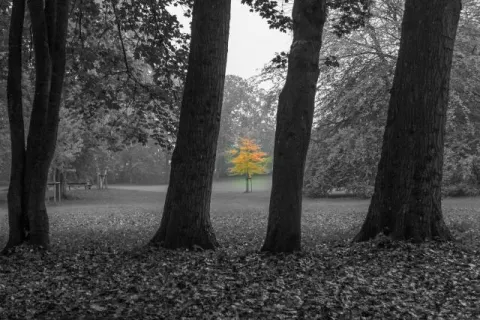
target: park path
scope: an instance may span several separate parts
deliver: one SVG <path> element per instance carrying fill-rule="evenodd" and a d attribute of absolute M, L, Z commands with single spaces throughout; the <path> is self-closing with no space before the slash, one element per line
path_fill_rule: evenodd
<path fill-rule="evenodd" d="M 145 191 L 154 192 L 166 192 L 167 190 L 168 185 L 121 185 L 114 184 L 109 186 L 109 188 L 115 189 L 126 190 Z"/>

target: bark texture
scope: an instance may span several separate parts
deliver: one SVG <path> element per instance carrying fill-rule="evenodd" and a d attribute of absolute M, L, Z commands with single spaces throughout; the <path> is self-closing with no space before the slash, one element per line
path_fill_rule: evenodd
<path fill-rule="evenodd" d="M 231 0 L 198 0 L 194 2 L 189 63 L 183 98 L 176 144 L 172 157 L 170 180 L 160 227 L 151 242 L 166 248 L 193 248 L 197 246 L 206 249 L 215 249 L 217 243 L 210 220 L 210 204 L 218 135 L 220 126 L 221 110 L 225 77 L 228 45 Z"/>
<path fill-rule="evenodd" d="M 35 91 L 26 149 L 24 144 L 23 119 L 21 111 L 21 102 L 16 102 L 19 95 L 21 101 L 21 80 L 13 80 L 6 93 L 12 97 L 11 109 L 9 105 L 10 129 L 12 133 L 12 151 L 12 174 L 9 191 L 9 203 L 12 198 L 12 203 L 9 207 L 9 216 L 11 220 L 17 217 L 15 221 L 19 222 L 18 216 L 27 217 L 19 228 L 16 223 L 10 223 L 10 237 L 5 250 L 20 244 L 28 239 L 32 245 L 45 248 L 49 248 L 49 225 L 45 202 L 45 195 L 48 176 L 48 170 L 54 154 L 56 142 L 59 117 L 60 103 L 65 71 L 65 48 L 68 20 L 68 0 L 28 0 L 28 7 L 31 19 L 33 44 L 35 56 L 35 70 L 36 76 Z M 21 56 L 21 46 L 10 45 L 10 54 L 14 53 L 19 56 L 10 61 L 9 68 L 12 75 L 22 71 Z M 23 28 L 23 16 L 20 24 L 12 14 L 12 23 L 10 33 L 11 41 L 16 38 L 11 35 L 19 33 L 20 40 L 14 41 L 21 44 L 21 35 Z M 22 214 L 17 214 L 20 207 Z"/>
<path fill-rule="evenodd" d="M 323 28 L 326 18 L 326 4 L 324 0 L 295 0 L 292 13 L 294 36 L 288 60 L 287 80 L 279 98 L 275 139 L 272 185 L 267 233 L 262 251 L 279 252 L 289 252 L 301 250 L 301 227 L 302 193 L 305 163 L 311 133 L 317 80 L 319 75 L 319 57 Z"/>
<path fill-rule="evenodd" d="M 374 191 L 366 219 L 361 230 L 353 241 L 364 241 L 372 238 L 382 232 L 394 239 L 400 240 L 423 241 L 432 239 L 443 240 L 451 240 L 452 236 L 444 223 L 441 206 L 441 190 L 445 126 L 449 92 L 450 73 L 454 45 L 461 7 L 461 0 L 440 0 L 436 1 L 406 0 L 399 53 L 391 94 L 381 156 Z"/>
<path fill-rule="evenodd" d="M 8 197 L 9 237 L 6 248 L 18 246 L 26 240 L 29 230 L 28 218 L 25 210 L 26 206 L 23 196 L 23 187 L 25 159 L 25 138 L 23 114 L 22 93 L 22 35 L 24 26 L 25 6 L 25 0 L 13 1 L 9 35 L 8 74 L 7 87 L 8 111 L 12 154 L 11 161 L 11 170 L 10 183 L 8 191 Z"/>

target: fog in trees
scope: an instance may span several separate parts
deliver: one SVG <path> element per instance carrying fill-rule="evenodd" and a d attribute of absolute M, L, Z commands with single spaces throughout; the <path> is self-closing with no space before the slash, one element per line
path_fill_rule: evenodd
<path fill-rule="evenodd" d="M 269 88 L 266 90 L 261 87 L 262 83 L 260 78 L 244 79 L 238 76 L 228 75 L 226 77 L 222 110 L 221 124 L 217 148 L 217 155 L 215 173 L 216 177 L 219 178 L 228 176 L 229 162 L 228 150 L 239 143 L 242 138 L 254 139 L 263 151 L 272 156 L 273 151 L 275 128 L 275 119 L 278 96 L 277 91 Z"/>

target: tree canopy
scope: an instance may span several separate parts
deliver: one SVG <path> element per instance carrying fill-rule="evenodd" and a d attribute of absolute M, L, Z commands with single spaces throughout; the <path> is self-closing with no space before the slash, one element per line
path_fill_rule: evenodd
<path fill-rule="evenodd" d="M 234 166 L 229 169 L 229 173 L 233 175 L 245 175 L 248 180 L 257 174 L 263 174 L 267 172 L 267 167 L 269 159 L 267 153 L 263 152 L 258 144 L 256 144 L 254 140 L 246 138 L 241 138 L 238 144 L 238 148 L 228 150 L 228 154 L 231 158 L 229 162 Z"/>

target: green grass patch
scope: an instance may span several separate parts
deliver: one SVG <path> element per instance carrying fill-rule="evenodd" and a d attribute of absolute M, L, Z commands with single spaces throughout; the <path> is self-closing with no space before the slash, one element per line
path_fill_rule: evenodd
<path fill-rule="evenodd" d="M 170 251 L 143 247 L 159 226 L 165 193 L 134 190 L 77 190 L 73 192 L 78 199 L 50 205 L 48 209 L 51 223 L 52 252 L 36 253 L 24 248 L 12 257 L 0 257 L 0 319 L 218 319 L 235 318 L 268 319 L 476 319 L 480 316 L 480 270 L 479 261 L 480 199 L 446 199 L 443 205 L 447 223 L 461 242 L 455 243 L 414 245 L 393 242 L 383 239 L 353 245 L 348 243 L 362 223 L 368 208 L 368 201 L 348 199 L 304 200 L 303 227 L 303 253 L 275 256 L 258 253 L 266 232 L 269 190 L 246 194 L 234 187 L 221 186 L 213 193 L 211 211 L 212 223 L 222 247 L 215 252 Z M 0 242 L 5 243 L 7 229 L 6 206 L 0 204 Z"/>

